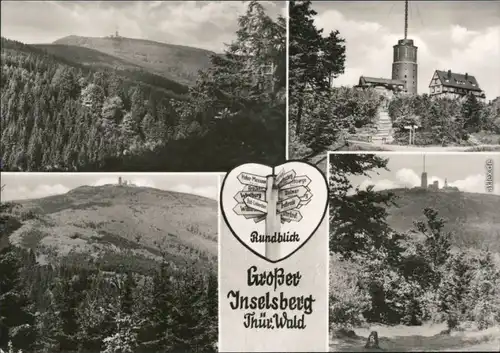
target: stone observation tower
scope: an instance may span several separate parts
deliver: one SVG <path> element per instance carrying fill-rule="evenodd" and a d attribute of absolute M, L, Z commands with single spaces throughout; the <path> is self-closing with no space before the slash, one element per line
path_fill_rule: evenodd
<path fill-rule="evenodd" d="M 417 57 L 417 47 L 413 45 L 413 40 L 407 38 L 408 26 L 408 0 L 405 0 L 405 12 L 404 35 L 404 39 L 399 40 L 397 45 L 393 45 L 393 53 L 392 76 L 392 80 L 402 80 L 406 82 L 406 92 L 409 94 L 417 94 L 417 76 L 418 72 Z"/>

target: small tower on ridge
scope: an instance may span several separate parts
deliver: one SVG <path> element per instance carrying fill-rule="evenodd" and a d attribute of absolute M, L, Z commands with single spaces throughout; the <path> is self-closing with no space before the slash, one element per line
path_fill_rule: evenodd
<path fill-rule="evenodd" d="M 425 170 L 425 155 L 424 153 L 423 160 L 423 171 L 421 175 L 421 187 L 423 188 L 427 188 L 428 186 L 427 172 Z"/>

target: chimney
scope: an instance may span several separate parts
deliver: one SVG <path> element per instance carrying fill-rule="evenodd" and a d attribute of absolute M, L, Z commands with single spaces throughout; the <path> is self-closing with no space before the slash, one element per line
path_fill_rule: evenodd
<path fill-rule="evenodd" d="M 468 80 L 468 73 L 465 73 L 465 80 Z"/>
<path fill-rule="evenodd" d="M 447 75 L 448 80 L 452 79 L 451 78 L 451 70 L 448 70 Z"/>

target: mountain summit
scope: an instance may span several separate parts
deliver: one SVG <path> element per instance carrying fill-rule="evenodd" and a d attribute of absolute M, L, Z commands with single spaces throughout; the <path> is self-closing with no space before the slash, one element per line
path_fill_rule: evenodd
<path fill-rule="evenodd" d="M 138 66 L 150 72 L 185 85 L 192 85 L 196 81 L 199 70 L 204 70 L 210 66 L 210 56 L 215 53 L 207 50 L 186 46 L 162 43 L 149 40 L 128 38 L 119 36 L 101 37 L 87 37 L 72 35 L 57 40 L 52 43 L 55 45 L 61 45 L 79 47 L 90 49 L 106 54 L 134 66 Z M 61 50 L 60 48 L 47 48 L 51 45 L 44 45 L 44 48 L 54 54 Z"/>
<path fill-rule="evenodd" d="M 164 255 L 173 263 L 179 266 L 195 264 L 203 266 L 216 264 L 217 250 L 217 204 L 215 200 L 195 195 L 144 187 L 106 185 L 97 187 L 83 186 L 72 190 L 65 194 L 17 202 L 21 206 L 15 211 L 30 219 L 10 236 L 10 241 L 25 248 L 35 249 L 40 255 L 41 261 L 49 261 L 64 257 L 92 258 L 107 261 L 109 266 L 120 266 L 134 261 L 146 270 Z"/>
<path fill-rule="evenodd" d="M 472 193 L 459 191 L 449 192 L 436 191 L 414 188 L 416 189 L 394 189 L 390 190 L 397 198 L 394 206 L 390 206 L 387 210 L 389 214 L 387 220 L 390 226 L 401 233 L 414 227 L 413 222 L 419 219 L 424 220 L 423 209 L 427 207 L 434 208 L 446 221 L 444 230 L 453 232 L 453 242 L 458 248 L 471 247 L 481 249 L 488 249 L 492 251 L 500 251 L 500 214 L 498 210 L 500 206 L 500 196 L 493 194 Z"/>

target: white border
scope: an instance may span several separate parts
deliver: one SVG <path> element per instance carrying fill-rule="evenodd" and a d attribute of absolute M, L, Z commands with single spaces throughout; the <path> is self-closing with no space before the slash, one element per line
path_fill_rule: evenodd
<path fill-rule="evenodd" d="M 222 213 L 220 199 L 222 182 L 222 178 L 226 175 L 224 174 L 220 174 L 218 180 L 218 198 L 217 196 L 218 208 L 217 216 L 218 222 L 218 235 L 217 239 L 218 245 L 217 243 L 218 248 L 217 257 L 218 261 L 217 262 L 218 269 L 217 274 L 217 279 L 218 289 L 217 293 L 218 297 L 217 306 L 218 304 L 217 317 L 218 324 L 217 341 L 217 351 L 220 352 L 221 332 L 221 231 Z"/>
<path fill-rule="evenodd" d="M 330 222 L 329 218 L 330 214 L 329 194 L 328 196 L 328 206 L 325 218 L 326 218 L 327 222 L 326 230 L 327 234 L 327 251 L 326 249 L 327 257 L 327 283 L 326 287 L 327 293 L 326 295 L 327 299 L 327 314 L 326 318 L 327 324 L 326 323 L 327 331 L 327 351 L 330 351 L 330 320 L 329 322 L 330 298 L 330 254 Z M 328 194 L 330 189 L 330 155 L 336 152 L 327 152 L 326 161 L 326 176 L 328 187 Z"/>
<path fill-rule="evenodd" d="M 289 12 L 289 1 L 286 1 L 286 69 L 286 94 L 285 98 L 286 106 L 286 113 L 285 117 L 286 121 L 285 126 L 285 156 L 286 162 L 289 158 L 289 17 L 290 19 Z"/>
<path fill-rule="evenodd" d="M 329 163 L 329 154 L 366 154 L 399 155 L 419 155 L 424 154 L 447 155 L 496 155 L 500 156 L 500 151 L 480 151 L 476 152 L 458 151 L 327 151 L 328 159 L 328 165 Z M 329 178 L 329 171 L 328 169 L 327 174 Z"/>
<path fill-rule="evenodd" d="M 326 220 L 326 233 L 327 238 L 326 255 L 327 260 L 326 271 L 327 275 L 326 292 L 327 303 L 326 328 L 327 331 L 326 336 L 326 351 L 330 352 L 330 324 L 329 320 L 330 300 L 329 293 L 330 295 L 330 287 L 329 289 L 330 281 L 330 237 L 329 233 L 330 229 L 330 220 L 329 222 L 330 208 L 328 203 L 326 214 L 324 220 Z M 326 169 L 327 167 L 326 176 L 327 180 L 327 184 L 329 185 L 329 174 L 330 170 L 329 165 L 329 152 L 326 159 L 327 161 Z M 327 197 L 329 203 L 329 194 Z M 329 192 L 329 187 L 328 187 L 327 192 Z"/>
<path fill-rule="evenodd" d="M 2 171 L 1 174 L 15 175 L 19 174 L 20 175 L 62 175 L 93 175 L 97 176 L 99 175 L 103 176 L 112 175 L 155 175 L 168 176 L 173 175 L 177 176 L 188 175 L 198 175 L 202 176 L 209 175 L 213 176 L 226 174 L 222 172 L 14 172 Z"/>

